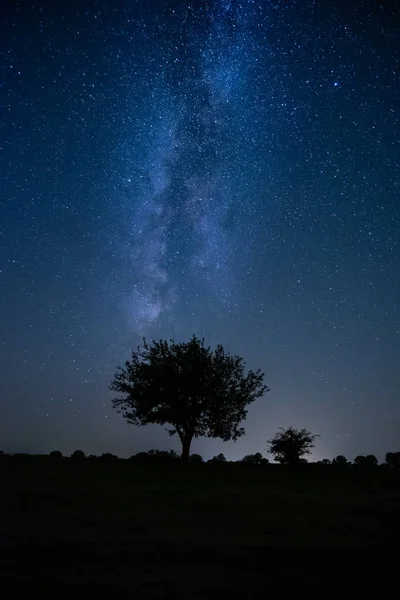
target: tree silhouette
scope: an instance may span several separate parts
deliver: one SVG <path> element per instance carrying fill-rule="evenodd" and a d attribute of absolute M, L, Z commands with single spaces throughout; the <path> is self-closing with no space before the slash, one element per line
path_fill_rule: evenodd
<path fill-rule="evenodd" d="M 216 463 L 223 463 L 227 462 L 227 460 L 223 453 L 221 453 L 211 458 L 209 462 Z"/>
<path fill-rule="evenodd" d="M 136 454 L 131 456 L 128 460 L 134 462 L 143 462 L 147 460 L 148 460 L 149 456 L 147 452 L 140 452 Z"/>
<path fill-rule="evenodd" d="M 373 455 L 368 455 L 364 456 L 362 455 L 358 455 L 354 460 L 354 464 L 355 466 L 366 467 L 370 467 L 377 466 L 378 462 L 377 458 Z"/>
<path fill-rule="evenodd" d="M 286 429 L 280 428 L 280 431 L 271 439 L 267 441 L 267 449 L 279 463 L 284 464 L 296 465 L 301 463 L 301 459 L 305 454 L 309 454 L 314 446 L 314 441 L 319 435 L 312 433 L 305 429 L 298 430 L 292 427 Z"/>
<path fill-rule="evenodd" d="M 172 450 L 165 450 L 151 449 L 147 452 L 140 452 L 130 457 L 129 461 L 138 462 L 142 462 L 156 464 L 160 464 L 171 463 L 176 462 L 179 458 L 178 454 Z"/>
<path fill-rule="evenodd" d="M 347 465 L 349 464 L 345 456 L 341 455 L 339 455 L 333 459 L 332 464 L 335 465 L 342 466 Z"/>
<path fill-rule="evenodd" d="M 200 464 L 204 462 L 202 456 L 198 454 L 195 453 L 190 455 L 189 460 L 190 463 Z"/>
<path fill-rule="evenodd" d="M 52 460 L 60 460 L 62 458 L 62 454 L 61 452 L 57 450 L 52 450 L 49 455 Z"/>
<path fill-rule="evenodd" d="M 235 440 L 244 434 L 244 429 L 240 425 L 247 415 L 246 407 L 269 390 L 263 383 L 263 373 L 250 371 L 246 374 L 243 359 L 225 352 L 221 344 L 213 351 L 201 340 L 194 336 L 188 343 L 167 342 L 162 340 L 148 344 L 143 338 L 143 348 L 138 347 L 123 367 L 119 367 L 111 384 L 110 389 L 123 395 L 112 400 L 114 406 L 129 423 L 139 426 L 151 424 L 169 425 L 169 435 L 178 434 L 182 446 L 182 459 L 189 460 L 191 441 L 195 438 L 201 436 L 220 438 L 225 441 Z"/>
<path fill-rule="evenodd" d="M 246 464 L 253 465 L 257 465 L 268 464 L 269 462 L 267 458 L 263 457 L 261 453 L 257 451 L 257 453 L 244 456 L 243 459 L 239 462 Z"/>
<path fill-rule="evenodd" d="M 385 456 L 385 463 L 389 466 L 393 468 L 400 468 L 400 452 L 387 452 Z"/>
<path fill-rule="evenodd" d="M 82 450 L 78 449 L 71 454 L 71 459 L 76 460 L 82 460 L 86 458 L 86 456 L 84 452 Z"/>
<path fill-rule="evenodd" d="M 101 460 L 105 462 L 114 462 L 118 461 L 118 456 L 115 455 L 109 452 L 105 452 L 107 453 L 103 453 L 100 457 L 100 461 Z"/>

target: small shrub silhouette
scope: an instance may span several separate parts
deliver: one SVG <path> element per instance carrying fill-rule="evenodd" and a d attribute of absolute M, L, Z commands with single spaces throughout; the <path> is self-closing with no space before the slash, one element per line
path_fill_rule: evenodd
<path fill-rule="evenodd" d="M 223 453 L 219 453 L 221 454 L 216 455 L 212 458 L 211 458 L 209 462 L 214 463 L 223 463 L 227 462 L 227 460 Z"/>
<path fill-rule="evenodd" d="M 115 455 L 111 453 L 107 452 L 108 453 L 103 453 L 100 458 L 100 460 L 107 462 L 114 462 L 118 461 L 118 456 Z"/>
<path fill-rule="evenodd" d="M 71 459 L 76 460 L 84 460 L 86 457 L 85 453 L 82 450 L 78 449 L 71 454 Z"/>
<path fill-rule="evenodd" d="M 257 453 L 244 456 L 242 460 L 240 462 L 244 464 L 253 465 L 257 465 L 268 464 L 269 460 L 267 458 L 263 457 L 261 453 L 257 451 Z"/>
<path fill-rule="evenodd" d="M 194 453 L 195 454 L 191 454 L 189 458 L 189 462 L 195 464 L 200 464 L 204 462 L 202 456 L 198 454 Z"/>
<path fill-rule="evenodd" d="M 387 452 L 385 456 L 385 464 L 393 468 L 400 468 L 400 452 Z"/>
<path fill-rule="evenodd" d="M 60 460 L 62 458 L 62 454 L 61 452 L 57 450 L 52 450 L 49 455 L 52 460 Z"/>
<path fill-rule="evenodd" d="M 339 455 L 333 459 L 332 464 L 338 466 L 345 466 L 350 464 L 345 456 L 341 455 Z"/>

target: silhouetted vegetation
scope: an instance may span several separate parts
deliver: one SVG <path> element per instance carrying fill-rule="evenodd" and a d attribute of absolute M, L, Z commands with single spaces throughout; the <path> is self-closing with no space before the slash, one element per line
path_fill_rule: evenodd
<path fill-rule="evenodd" d="M 269 463 L 268 459 L 262 456 L 261 452 L 257 452 L 257 453 L 244 456 L 242 460 L 241 459 L 241 463 L 251 465 L 264 465 Z"/>
<path fill-rule="evenodd" d="M 169 435 L 178 434 L 182 447 L 182 459 L 189 460 L 191 443 L 194 438 L 201 436 L 219 438 L 225 441 L 237 439 L 244 434 L 244 430 L 240 425 L 247 415 L 246 407 L 255 400 L 263 395 L 268 389 L 263 383 L 263 373 L 250 371 L 245 374 L 245 367 L 241 357 L 229 355 L 220 344 L 214 352 L 202 341 L 193 336 L 189 343 L 176 343 L 172 340 L 153 342 L 149 345 L 144 339 L 143 346 L 132 353 L 131 360 L 127 361 L 123 367 L 119 367 L 109 389 L 122 395 L 112 401 L 114 406 L 129 423 L 139 426 L 151 424 L 169 425 Z"/>
<path fill-rule="evenodd" d="M 220 453 L 221 454 L 216 455 L 209 460 L 208 462 L 213 463 L 226 463 L 227 461 L 226 456 L 225 458 L 224 454 Z"/>
<path fill-rule="evenodd" d="M 152 449 L 147 452 L 140 452 L 135 455 L 131 456 L 129 460 L 132 462 L 146 463 L 159 464 L 166 464 L 178 461 L 179 457 L 175 451 L 171 450 L 166 451 L 162 450 L 156 450 Z"/>
<path fill-rule="evenodd" d="M 62 454 L 61 452 L 57 450 L 52 450 L 49 455 L 52 460 L 58 460 L 62 459 Z"/>
<path fill-rule="evenodd" d="M 338 466 L 345 466 L 350 464 L 347 460 L 343 455 L 338 455 L 333 459 L 332 464 Z"/>
<path fill-rule="evenodd" d="M 106 465 L 118 463 L 125 464 L 136 463 L 145 465 L 182 464 L 181 456 L 174 450 L 165 450 L 153 449 L 136 453 L 127 459 L 121 458 L 109 451 L 98 456 L 91 454 L 87 457 L 82 450 L 77 449 L 68 457 L 64 457 L 60 451 L 52 451 L 47 455 L 34 455 L 26 453 L 20 453 L 8 454 L 0 451 L 0 459 L 17 464 L 28 464 L 48 461 L 53 464 L 70 460 L 75 463 L 87 462 Z M 361 467 L 377 467 L 380 463 L 375 455 L 357 455 L 352 463 L 341 454 L 331 460 L 326 458 L 315 462 L 309 462 L 303 458 L 290 462 L 286 458 L 282 461 L 276 461 L 280 464 L 272 463 L 259 452 L 245 456 L 237 461 L 229 461 L 224 454 L 220 453 L 205 461 L 200 454 L 191 454 L 188 463 L 195 465 L 215 463 L 224 463 L 232 465 L 266 466 L 275 469 L 282 465 L 288 464 L 311 468 L 331 468 L 337 466 L 354 467 L 349 471 L 354 474 L 354 469 Z M 400 468 L 400 452 L 390 452 L 385 454 L 385 462 L 380 466 L 394 469 Z M 281 433 L 280 431 L 275 437 Z"/>
<path fill-rule="evenodd" d="M 393 468 L 400 468 L 400 452 L 387 452 L 385 456 L 385 464 Z"/>
<path fill-rule="evenodd" d="M 267 441 L 267 449 L 280 464 L 299 465 L 302 461 L 302 457 L 306 454 L 310 454 L 312 449 L 315 445 L 314 442 L 319 435 L 312 433 L 305 429 L 298 430 L 292 427 L 285 429 L 281 428 L 279 432 L 277 432 L 273 438 Z"/>
<path fill-rule="evenodd" d="M 378 461 L 376 457 L 373 455 L 368 455 L 364 456 L 362 455 L 358 455 L 354 460 L 354 464 L 355 466 L 364 467 L 374 467 L 378 465 Z"/>
<path fill-rule="evenodd" d="M 71 459 L 76 460 L 84 460 L 86 457 L 85 453 L 82 450 L 78 449 L 71 454 Z"/>
<path fill-rule="evenodd" d="M 204 462 L 202 456 L 198 454 L 194 453 L 195 454 L 191 454 L 189 458 L 189 462 L 193 464 L 200 464 Z"/>
<path fill-rule="evenodd" d="M 118 461 L 118 456 L 115 455 L 111 453 L 107 452 L 108 453 L 103 453 L 100 458 L 101 460 L 109 462 L 115 462 L 117 459 Z"/>
<path fill-rule="evenodd" d="M 64 457 L 59 450 L 52 451 L 47 455 L 33 455 L 25 453 L 8 454 L 0 451 L 0 460 L 10 461 L 15 464 L 19 463 L 24 464 L 41 461 L 49 461 L 54 464 L 70 460 L 74 463 L 80 463 L 85 462 L 109 465 L 118 463 L 127 464 L 133 463 L 147 465 L 182 464 L 181 456 L 173 450 L 165 450 L 153 449 L 136 453 L 126 460 L 109 452 L 103 453 L 99 456 L 91 454 L 87 457 L 82 450 L 78 449 L 73 452 L 70 457 Z M 312 463 L 303 458 L 292 461 L 285 458 L 276 461 L 280 464 L 298 465 L 300 469 L 305 466 L 312 468 L 318 467 L 330 469 L 335 466 L 354 467 L 349 471 L 354 474 L 354 468 L 365 467 L 377 467 L 379 463 L 377 457 L 373 455 L 357 455 L 352 463 L 341 454 L 331 460 L 325 458 Z M 259 452 L 243 456 L 241 460 L 230 462 L 222 452 L 205 461 L 200 454 L 191 454 L 187 462 L 194 465 L 220 463 L 235 465 L 236 464 L 252 466 L 265 466 L 275 469 L 280 466 L 272 463 Z M 400 469 L 400 452 L 388 452 L 385 456 L 385 462 L 380 466 L 392 469 Z M 274 438 L 281 434 L 279 431 Z"/>

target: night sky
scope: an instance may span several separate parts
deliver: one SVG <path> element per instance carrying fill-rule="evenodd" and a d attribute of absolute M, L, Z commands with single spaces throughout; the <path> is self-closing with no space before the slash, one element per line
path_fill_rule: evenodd
<path fill-rule="evenodd" d="M 196 439 L 191 449 L 207 458 L 219 452 L 234 460 L 256 451 L 265 452 L 265 442 L 281 426 L 305 427 L 321 435 L 312 459 L 372 453 L 382 460 L 386 451 L 400 451 L 400 358 L 399 37 L 399 5 L 394 2 L 205 0 L 11 1 L 3 8 L 0 35 L 0 449 L 7 452 L 48 452 L 56 448 L 69 455 L 76 447 L 93 454 L 111 452 L 124 457 L 151 448 L 180 448 L 161 427 L 133 428 L 112 409 L 108 387 L 117 367 L 143 339 L 173 338 L 184 342 L 194 334 L 244 357 L 249 369 L 263 369 L 270 392 L 250 408 L 245 436 L 235 443 Z"/>

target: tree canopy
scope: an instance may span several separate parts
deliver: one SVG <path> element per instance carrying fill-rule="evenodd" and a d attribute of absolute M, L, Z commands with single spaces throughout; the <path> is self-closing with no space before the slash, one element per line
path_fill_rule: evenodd
<path fill-rule="evenodd" d="M 400 452 L 387 452 L 385 456 L 385 463 L 389 466 L 395 468 L 399 468 L 400 466 Z"/>
<path fill-rule="evenodd" d="M 314 446 L 314 441 L 319 435 L 312 433 L 305 429 L 298 430 L 292 427 L 286 429 L 280 428 L 273 438 L 267 441 L 267 448 L 277 461 L 283 464 L 300 464 L 303 456 L 306 454 L 310 454 L 311 450 Z"/>
<path fill-rule="evenodd" d="M 61 452 L 57 450 L 54 450 L 50 452 L 49 456 L 54 460 L 58 460 L 62 458 L 62 454 Z"/>
<path fill-rule="evenodd" d="M 348 462 L 346 457 L 342 455 L 339 455 L 335 457 L 332 462 L 333 465 L 342 466 L 349 465 L 349 462 Z"/>
<path fill-rule="evenodd" d="M 75 460 L 84 460 L 86 457 L 85 453 L 82 450 L 78 449 L 71 454 L 71 458 Z"/>
<path fill-rule="evenodd" d="M 223 463 L 227 462 L 227 460 L 224 454 L 220 453 L 219 454 L 212 457 L 208 462 L 213 463 Z"/>
<path fill-rule="evenodd" d="M 377 466 L 378 462 L 377 458 L 373 455 L 357 455 L 354 460 L 354 464 L 355 466 L 366 467 L 370 467 Z"/>
<path fill-rule="evenodd" d="M 259 370 L 246 372 L 243 358 L 227 353 L 220 344 L 213 350 L 205 345 L 204 339 L 199 339 L 194 336 L 187 343 L 161 340 L 149 344 L 143 338 L 143 346 L 132 352 L 131 360 L 126 361 L 124 367 L 119 367 L 109 389 L 122 395 L 112 400 L 113 407 L 121 413 L 128 423 L 140 426 L 151 424 L 168 425 L 169 435 L 178 435 L 182 445 L 182 458 L 188 460 L 192 439 L 201 436 L 219 438 L 225 441 L 237 439 L 244 434 L 244 429 L 240 425 L 247 415 L 247 406 L 269 390 L 263 383 L 264 374 Z"/>

